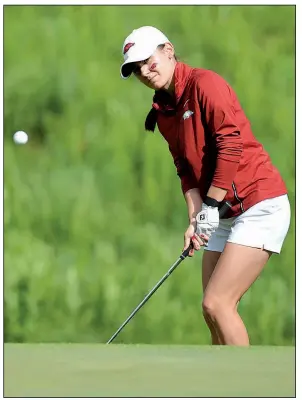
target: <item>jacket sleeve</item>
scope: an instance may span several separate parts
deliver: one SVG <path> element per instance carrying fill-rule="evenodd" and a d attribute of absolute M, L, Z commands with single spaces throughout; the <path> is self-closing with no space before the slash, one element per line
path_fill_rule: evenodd
<path fill-rule="evenodd" d="M 184 194 L 189 190 L 193 188 L 198 188 L 198 183 L 194 176 L 193 176 L 185 159 L 184 159 L 177 154 L 173 151 L 170 145 L 169 144 L 169 149 L 174 161 L 175 166 L 177 171 L 177 175 L 179 176 L 181 184 L 181 186 L 183 194 Z"/>
<path fill-rule="evenodd" d="M 240 134 L 240 130 L 236 123 L 234 103 L 234 93 L 223 78 L 211 71 L 208 71 L 198 82 L 198 95 L 201 112 L 205 119 L 208 128 L 215 139 L 217 152 L 216 167 L 212 181 L 212 185 L 226 190 L 230 190 L 238 168 L 243 149 L 243 143 Z"/>

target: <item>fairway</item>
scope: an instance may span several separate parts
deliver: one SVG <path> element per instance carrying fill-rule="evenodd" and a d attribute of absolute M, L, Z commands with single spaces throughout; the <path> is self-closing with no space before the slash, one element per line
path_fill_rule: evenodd
<path fill-rule="evenodd" d="M 295 393 L 295 352 L 293 347 L 257 347 L 243 348 L 196 346 L 118 345 L 74 344 L 4 344 L 4 395 L 11 397 L 120 397 L 124 396 L 133 397 L 168 397 L 185 397 L 189 396 L 204 397 L 293 397 Z"/>

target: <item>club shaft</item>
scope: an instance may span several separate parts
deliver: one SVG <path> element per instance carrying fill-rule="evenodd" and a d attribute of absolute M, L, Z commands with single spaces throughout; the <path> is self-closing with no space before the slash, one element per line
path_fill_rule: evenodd
<path fill-rule="evenodd" d="M 154 287 L 145 297 L 141 302 L 133 311 L 125 321 L 120 327 L 113 335 L 108 341 L 107 344 L 111 343 L 119 333 L 122 330 L 138 311 L 148 300 L 156 291 L 168 277 L 175 269 L 184 258 L 183 256 L 180 256 L 177 260 L 170 268 L 167 272 L 162 278 Z"/>
<path fill-rule="evenodd" d="M 191 249 L 193 249 L 193 244 L 191 243 L 182 253 L 175 263 L 174 263 L 163 277 L 145 297 L 141 302 L 133 311 L 125 321 L 120 327 L 113 335 L 108 341 L 107 344 L 111 343 L 121 331 L 133 317 L 138 311 L 148 300 L 156 291 L 168 277 L 183 260 L 188 256 Z M 227 211 L 231 206 L 231 204 L 227 202 L 225 202 L 219 211 L 220 217 L 222 217 Z"/>

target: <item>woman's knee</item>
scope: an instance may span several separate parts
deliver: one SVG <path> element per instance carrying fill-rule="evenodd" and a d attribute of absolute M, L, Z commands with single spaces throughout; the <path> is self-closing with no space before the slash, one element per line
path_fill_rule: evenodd
<path fill-rule="evenodd" d="M 203 314 L 206 318 L 210 318 L 211 320 L 215 320 L 216 318 L 217 313 L 222 304 L 221 303 L 218 299 L 212 296 L 206 296 L 203 298 L 202 305 L 202 310 Z"/>
<path fill-rule="evenodd" d="M 225 299 L 221 297 L 209 294 L 206 294 L 203 299 L 202 304 L 202 311 L 205 318 L 209 318 L 213 321 L 216 321 L 219 317 L 219 315 L 225 314 L 236 309 L 237 305 L 236 303 L 234 304 L 230 300 L 229 302 Z"/>

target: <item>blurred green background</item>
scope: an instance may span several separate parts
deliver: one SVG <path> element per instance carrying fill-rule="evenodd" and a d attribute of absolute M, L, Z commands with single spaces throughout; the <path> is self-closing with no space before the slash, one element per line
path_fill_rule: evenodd
<path fill-rule="evenodd" d="M 292 209 L 292 222 L 282 253 L 272 258 L 264 272 L 243 299 L 240 311 L 249 331 L 252 344 L 293 344 L 295 327 L 295 206 L 294 199 L 295 177 L 295 125 L 295 7 L 289 6 L 4 6 L 4 149 L 5 337 L 5 342 L 102 342 L 107 340 L 181 253 L 187 221 L 187 211 L 174 165 L 165 142 L 157 131 L 153 134 L 144 131 L 144 119 L 150 109 L 153 93 L 133 79 L 124 82 L 119 75 L 122 45 L 125 38 L 133 29 L 143 25 L 152 25 L 162 29 L 174 44 L 181 60 L 193 66 L 211 69 L 222 75 L 234 88 L 251 122 L 254 133 L 269 153 L 287 183 Z M 195 257 L 184 262 L 137 315 L 118 338 L 116 342 L 167 343 L 209 343 L 210 337 L 201 314 L 200 252 Z M 16 130 L 28 131 L 30 139 L 26 146 L 16 146 L 11 139 Z"/>

